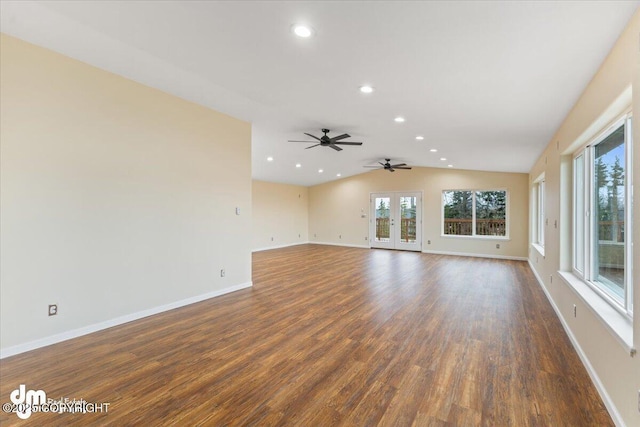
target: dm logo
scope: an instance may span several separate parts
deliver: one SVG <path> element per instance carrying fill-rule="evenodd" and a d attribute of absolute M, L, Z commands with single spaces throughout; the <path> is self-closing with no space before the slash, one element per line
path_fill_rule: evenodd
<path fill-rule="evenodd" d="M 27 419 L 31 416 L 33 407 L 39 405 L 45 404 L 47 401 L 46 393 L 42 390 L 26 390 L 26 386 L 24 384 L 20 384 L 19 388 L 12 391 L 10 395 L 11 402 L 15 404 L 17 409 L 15 414 L 22 419 Z"/>

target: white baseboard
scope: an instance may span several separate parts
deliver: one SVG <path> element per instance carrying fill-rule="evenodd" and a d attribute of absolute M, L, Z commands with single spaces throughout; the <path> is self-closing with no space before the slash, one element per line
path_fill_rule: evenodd
<path fill-rule="evenodd" d="M 560 321 L 575 350 L 580 358 L 606 407 L 615 425 L 619 427 L 625 427 L 625 423 L 607 392 L 599 377 L 590 362 L 588 358 L 582 349 L 563 316 L 534 267 L 530 259 L 528 261 L 530 268 L 551 305 Z"/>
<path fill-rule="evenodd" d="M 47 346 L 71 339 L 116 326 L 143 318 L 188 305 L 236 291 L 247 288 L 252 286 L 252 282 L 248 282 L 215 291 L 159 306 L 138 312 L 129 314 L 105 321 L 64 332 L 18 345 L 13 346 L 0 350 L 0 359 L 2 359 L 32 350 Z"/>
<path fill-rule="evenodd" d="M 423 250 L 422 253 L 432 254 L 447 255 L 459 256 L 472 257 L 489 258 L 494 259 L 515 260 L 522 261 L 526 261 L 529 259 L 526 257 L 521 257 L 501 255 L 486 254 L 470 253 L 465 253 L 446 251 Z"/>
<path fill-rule="evenodd" d="M 313 244 L 323 245 L 336 246 L 346 247 L 359 248 L 370 249 L 370 246 L 366 245 L 361 245 L 347 244 L 328 242 L 323 242 L 311 241 L 308 243 Z"/>
<path fill-rule="evenodd" d="M 279 245 L 254 249 L 253 248 L 252 252 L 257 252 L 269 250 L 282 248 L 300 245 L 307 244 L 311 243 L 309 241 L 305 241 L 303 242 L 299 242 L 287 244 Z"/>

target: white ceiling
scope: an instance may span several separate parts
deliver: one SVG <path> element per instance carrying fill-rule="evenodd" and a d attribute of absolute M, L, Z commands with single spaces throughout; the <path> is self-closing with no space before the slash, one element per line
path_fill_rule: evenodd
<path fill-rule="evenodd" d="M 397 1 L 322 2 L 104 1 L 74 1 L 18 2 L 1 0 L 1 31 L 176 95 L 251 122 L 253 178 L 308 186 L 368 171 L 361 167 L 387 157 L 410 165 L 496 171 L 528 172 L 618 38 L 640 1 L 403 2 Z M 325 146 L 306 150 L 306 144 L 286 142 L 290 139 L 305 139 L 303 131 L 320 136 L 323 126 L 332 130 L 330 136 L 347 132 L 365 145 L 337 152 Z M 300 39 L 290 32 L 293 23 L 308 23 L 316 33 L 309 39 Z M 357 89 L 364 84 L 374 85 L 375 92 L 366 96 Z M 407 119 L 401 125 L 392 120 L 399 114 Z"/>

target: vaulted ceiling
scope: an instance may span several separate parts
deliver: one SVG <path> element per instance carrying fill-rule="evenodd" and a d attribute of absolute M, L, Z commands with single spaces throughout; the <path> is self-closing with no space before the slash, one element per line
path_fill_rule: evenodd
<path fill-rule="evenodd" d="M 73 1 L 20 2 L 0 1 L 1 31 L 137 81 L 251 122 L 253 178 L 302 185 L 312 185 L 368 171 L 362 167 L 385 158 L 418 166 L 498 171 L 528 172 L 599 67 L 640 2 L 636 1 L 531 1 L 421 2 L 379 1 L 341 2 L 245 1 L 240 2 L 186 1 Z M 331 128 L 330 136 L 346 133 L 365 144 L 338 152 L 328 147 L 305 148 L 309 145 L 286 141 L 305 139 L 304 132 L 321 136 L 320 128 Z M 291 30 L 295 24 L 305 24 L 313 30 L 310 38 L 300 38 Z M 366 95 L 359 90 L 362 85 L 373 85 L 374 91 Z M 402 124 L 393 120 L 403 116 Z"/>

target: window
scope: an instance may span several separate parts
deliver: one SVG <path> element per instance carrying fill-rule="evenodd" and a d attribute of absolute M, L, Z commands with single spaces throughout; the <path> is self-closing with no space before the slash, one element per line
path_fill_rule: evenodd
<path fill-rule="evenodd" d="M 544 234 L 545 230 L 545 176 L 543 172 L 534 182 L 532 202 L 533 208 L 532 212 L 533 216 L 532 221 L 532 242 L 537 245 L 539 250 L 544 251 L 545 238 Z"/>
<path fill-rule="evenodd" d="M 630 241 L 631 209 L 631 119 L 630 114 L 618 121 L 589 145 L 575 153 L 573 164 L 573 269 L 575 274 L 579 276 L 615 307 L 631 316 L 632 308 L 631 245 Z"/>
<path fill-rule="evenodd" d="M 473 199 L 471 191 L 443 191 L 444 207 L 444 229 L 443 234 L 448 235 L 466 235 L 471 236 L 473 233 Z"/>
<path fill-rule="evenodd" d="M 545 213 L 545 183 L 544 179 L 538 183 L 538 230 L 537 243 L 542 247 L 544 247 L 545 238 L 544 237 Z"/>
<path fill-rule="evenodd" d="M 507 192 L 503 190 L 485 190 L 481 191 L 461 190 L 448 190 L 443 192 L 443 235 L 472 236 L 483 237 L 487 236 L 496 237 L 507 237 L 506 207 L 507 203 Z"/>

